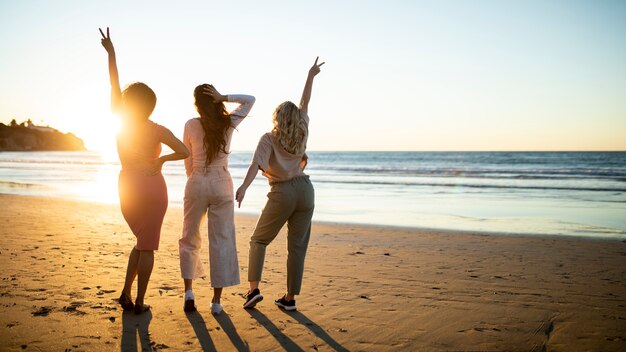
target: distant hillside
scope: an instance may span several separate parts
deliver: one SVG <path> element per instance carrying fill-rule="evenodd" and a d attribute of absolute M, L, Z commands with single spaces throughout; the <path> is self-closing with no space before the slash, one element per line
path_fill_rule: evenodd
<path fill-rule="evenodd" d="M 36 126 L 29 120 L 20 124 L 14 120 L 8 125 L 0 123 L 0 151 L 79 151 L 86 150 L 82 140 L 71 133 L 63 133 L 53 128 L 45 126 Z"/>

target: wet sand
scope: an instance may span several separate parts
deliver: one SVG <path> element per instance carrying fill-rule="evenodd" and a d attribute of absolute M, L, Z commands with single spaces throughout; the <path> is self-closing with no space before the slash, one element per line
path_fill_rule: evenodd
<path fill-rule="evenodd" d="M 210 314 L 211 289 L 208 279 L 194 283 L 199 312 L 187 315 L 182 310 L 183 284 L 179 274 L 178 243 L 182 222 L 182 209 L 169 208 L 146 300 L 153 308 L 152 312 L 138 316 L 123 312 L 115 302 L 123 282 L 127 256 L 135 241 L 117 206 L 44 198 L 1 195 L 0 234 L 0 351 L 47 350 L 71 351 L 152 349 L 157 350 L 254 350 L 386 351 L 395 350 L 442 351 L 626 351 L 626 245 L 625 241 L 539 236 L 519 236 L 352 225 L 315 224 L 307 257 L 303 294 L 298 297 L 298 312 L 286 313 L 271 302 L 282 294 L 285 287 L 286 240 L 283 232 L 268 248 L 262 292 L 266 298 L 253 311 L 241 309 L 246 283 L 225 289 L 223 297 L 224 313 L 216 317 Z M 242 279 L 246 279 L 248 242 L 256 217 L 237 216 L 237 237 Z"/>

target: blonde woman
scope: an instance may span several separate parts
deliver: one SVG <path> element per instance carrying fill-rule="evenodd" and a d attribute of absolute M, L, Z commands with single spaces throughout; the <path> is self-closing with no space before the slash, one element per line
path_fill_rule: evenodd
<path fill-rule="evenodd" d="M 185 125 L 183 142 L 190 152 L 190 157 L 185 160 L 185 167 L 188 178 L 185 189 L 184 202 L 184 221 L 182 237 L 179 241 L 180 265 L 185 288 L 184 311 L 196 311 L 195 299 L 192 289 L 194 279 L 205 276 L 200 250 L 202 239 L 200 227 L 203 216 L 207 216 L 211 286 L 214 292 L 211 304 L 211 312 L 217 315 L 222 312 L 221 298 L 222 288 L 240 284 L 235 231 L 233 185 L 228 168 L 228 157 L 234 129 L 243 121 L 254 105 L 255 97 L 248 95 L 222 95 L 212 85 L 203 84 L 196 87 L 194 91 L 195 104 L 199 117 L 191 119 Z M 234 111 L 227 113 L 223 102 L 239 103 Z"/>
<path fill-rule="evenodd" d="M 276 305 L 286 310 L 296 310 L 295 295 L 300 294 L 305 258 L 311 230 L 311 221 L 314 209 L 314 189 L 309 178 L 304 172 L 307 161 L 305 150 L 308 137 L 308 105 L 311 96 L 313 80 L 324 63 L 317 64 L 319 58 L 316 58 L 314 65 L 310 68 L 299 107 L 289 101 L 280 104 L 273 113 L 274 129 L 261 137 L 243 183 L 236 192 L 236 199 L 240 206 L 245 196 L 245 192 L 252 182 L 260 169 L 271 184 L 267 202 L 258 221 L 250 242 L 248 277 L 250 286 L 243 308 L 252 308 L 263 299 L 259 287 L 264 263 L 266 246 L 271 243 L 286 222 L 288 227 L 287 292 L 283 297 L 275 301 Z"/>

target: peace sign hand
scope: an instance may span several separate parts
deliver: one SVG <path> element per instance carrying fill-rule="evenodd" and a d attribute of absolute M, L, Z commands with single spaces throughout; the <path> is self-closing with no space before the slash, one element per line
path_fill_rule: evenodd
<path fill-rule="evenodd" d="M 115 53 L 114 52 L 114 48 L 111 39 L 109 31 L 109 27 L 107 27 L 106 32 L 106 37 L 103 31 L 99 28 L 102 37 L 101 42 L 102 45 L 109 54 Z"/>
<path fill-rule="evenodd" d="M 319 55 L 312 66 L 309 71 L 309 76 L 312 77 L 316 76 L 321 71 L 320 67 L 326 63 L 324 62 L 318 64 Z"/>

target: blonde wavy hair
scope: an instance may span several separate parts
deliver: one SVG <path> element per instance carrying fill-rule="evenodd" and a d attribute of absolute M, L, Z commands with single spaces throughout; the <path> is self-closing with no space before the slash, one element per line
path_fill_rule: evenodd
<path fill-rule="evenodd" d="M 292 154 L 303 154 L 306 148 L 306 139 L 308 132 L 308 127 L 301 115 L 300 109 L 293 103 L 289 101 L 286 101 L 278 106 L 273 113 L 273 122 L 274 126 L 271 133 L 280 143 L 285 150 Z"/>

